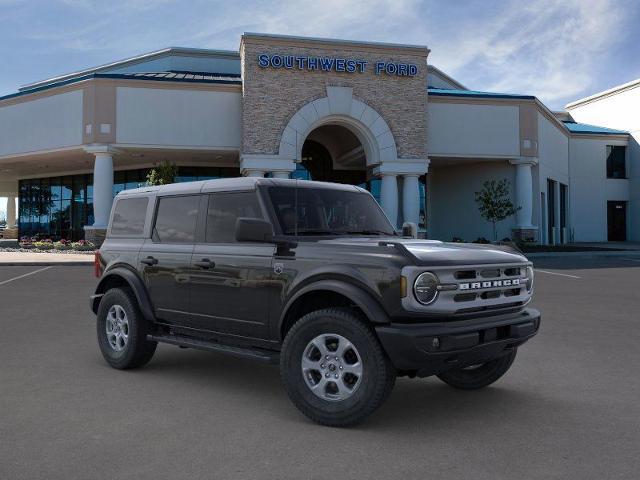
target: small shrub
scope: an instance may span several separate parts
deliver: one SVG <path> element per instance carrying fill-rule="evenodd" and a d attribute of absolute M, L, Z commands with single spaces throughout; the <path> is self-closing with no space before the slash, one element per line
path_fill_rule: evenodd
<path fill-rule="evenodd" d="M 73 250 L 84 251 L 89 251 L 96 250 L 96 246 L 92 242 L 84 240 L 78 240 L 80 241 L 70 243 Z"/>
<path fill-rule="evenodd" d="M 473 243 L 480 244 L 490 244 L 491 242 L 484 237 L 480 237 L 473 242 Z"/>
<path fill-rule="evenodd" d="M 62 239 L 62 240 L 53 243 L 54 249 L 59 250 L 68 250 L 72 249 L 72 243 L 71 241 Z"/>
<path fill-rule="evenodd" d="M 453 243 L 465 243 L 463 239 L 459 237 L 456 237 L 454 236 L 451 241 Z"/>

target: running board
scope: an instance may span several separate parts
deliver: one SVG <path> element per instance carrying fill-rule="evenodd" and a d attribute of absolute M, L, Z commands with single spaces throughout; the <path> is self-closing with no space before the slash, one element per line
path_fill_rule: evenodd
<path fill-rule="evenodd" d="M 276 364 L 279 363 L 279 352 L 265 350 L 254 348 L 245 348 L 225 345 L 212 341 L 201 340 L 183 336 L 173 335 L 154 335 L 148 334 L 147 340 L 200 350 L 224 353 L 235 356 L 254 360 L 266 363 Z"/>

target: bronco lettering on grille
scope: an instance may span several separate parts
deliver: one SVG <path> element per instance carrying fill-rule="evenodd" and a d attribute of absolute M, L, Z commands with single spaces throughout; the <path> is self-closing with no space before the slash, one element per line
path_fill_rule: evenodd
<path fill-rule="evenodd" d="M 497 280 L 489 281 L 475 282 L 463 283 L 459 284 L 459 290 L 471 290 L 489 288 L 503 287 L 520 286 L 520 279 L 506 279 L 504 280 Z"/>

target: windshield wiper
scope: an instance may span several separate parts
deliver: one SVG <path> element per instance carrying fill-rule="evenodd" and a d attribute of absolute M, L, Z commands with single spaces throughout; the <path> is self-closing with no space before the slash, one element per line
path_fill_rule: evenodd
<path fill-rule="evenodd" d="M 391 233 L 385 231 L 379 230 L 355 230 L 351 231 L 341 230 L 308 229 L 297 230 L 297 234 L 301 236 L 304 235 L 354 235 L 361 234 L 359 235 L 393 236 L 397 236 L 395 232 Z M 294 232 L 288 232 L 288 234 L 294 234 Z"/>
<path fill-rule="evenodd" d="M 305 229 L 301 230 L 298 230 L 297 233 L 299 235 L 339 235 L 343 233 L 341 232 L 333 231 L 329 230 L 313 229 Z M 290 232 L 291 235 L 295 232 Z"/>
<path fill-rule="evenodd" d="M 391 233 L 385 231 L 379 230 L 358 230 L 356 231 L 348 231 L 344 233 L 351 234 L 373 235 L 375 235 L 396 236 L 395 232 Z"/>

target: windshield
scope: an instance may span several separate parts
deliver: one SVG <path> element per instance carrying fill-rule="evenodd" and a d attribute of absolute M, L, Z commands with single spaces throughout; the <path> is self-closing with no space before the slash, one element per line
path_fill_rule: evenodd
<path fill-rule="evenodd" d="M 374 199 L 370 195 L 360 192 L 318 188 L 271 187 L 268 192 L 282 231 L 286 235 L 395 235 L 394 230 L 390 223 Z"/>

